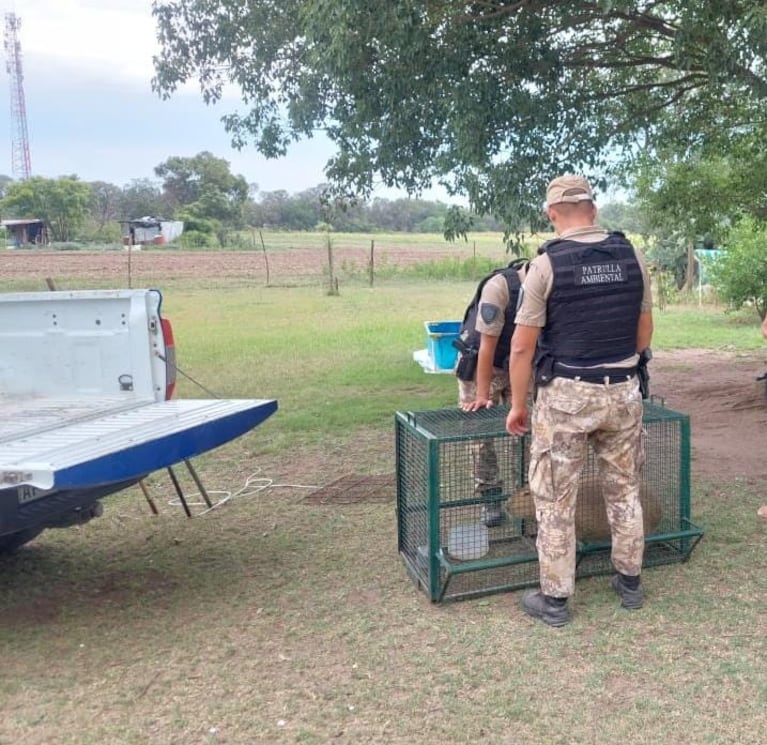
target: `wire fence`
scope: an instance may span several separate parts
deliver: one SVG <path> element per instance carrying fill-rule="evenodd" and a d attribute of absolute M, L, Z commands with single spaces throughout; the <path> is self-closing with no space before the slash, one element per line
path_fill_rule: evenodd
<path fill-rule="evenodd" d="M 46 289 L 46 279 L 52 278 L 59 289 L 76 289 L 163 286 L 178 283 L 209 285 L 245 285 L 279 287 L 314 286 L 331 288 L 351 283 L 372 285 L 391 278 L 436 279 L 446 278 L 473 279 L 484 275 L 490 267 L 498 266 L 508 260 L 503 244 L 478 249 L 476 243 L 449 244 L 445 242 L 423 243 L 377 246 L 374 240 L 361 239 L 355 244 L 347 238 L 336 245 L 318 242 L 316 247 L 270 248 L 267 244 L 259 250 L 186 250 L 171 248 L 114 247 L 97 250 L 56 250 L 32 248 L 5 251 L 0 257 L 0 290 L 23 290 Z"/>

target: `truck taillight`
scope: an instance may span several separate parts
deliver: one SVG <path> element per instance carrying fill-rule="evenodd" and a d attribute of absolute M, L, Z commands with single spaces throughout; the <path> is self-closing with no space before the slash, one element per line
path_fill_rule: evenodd
<path fill-rule="evenodd" d="M 176 383 L 176 361 L 175 346 L 172 327 L 168 319 L 163 318 L 161 321 L 165 350 L 166 374 L 166 384 L 165 399 L 168 400 L 172 398 Z"/>

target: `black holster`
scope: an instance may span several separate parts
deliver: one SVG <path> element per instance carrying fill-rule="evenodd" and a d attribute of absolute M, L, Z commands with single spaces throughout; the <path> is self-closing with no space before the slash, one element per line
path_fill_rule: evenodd
<path fill-rule="evenodd" d="M 455 371 L 458 378 L 463 381 L 468 382 L 473 380 L 477 369 L 479 349 L 467 344 L 465 332 L 452 341 L 452 346 L 456 348 L 459 352 L 459 356 Z"/>
<path fill-rule="evenodd" d="M 474 380 L 478 362 L 478 351 L 467 347 L 466 351 L 461 351 L 456 367 L 456 375 L 460 380 L 468 382 Z"/>
<path fill-rule="evenodd" d="M 554 377 L 554 370 L 555 360 L 553 356 L 547 353 L 545 353 L 536 357 L 534 364 L 534 379 L 536 388 L 540 387 L 544 387 L 550 383 Z"/>
<path fill-rule="evenodd" d="M 649 347 L 641 351 L 638 364 L 637 373 L 640 391 L 643 399 L 647 399 L 650 394 L 650 389 L 649 385 L 650 379 L 648 368 L 648 363 L 652 358 L 652 353 Z"/>

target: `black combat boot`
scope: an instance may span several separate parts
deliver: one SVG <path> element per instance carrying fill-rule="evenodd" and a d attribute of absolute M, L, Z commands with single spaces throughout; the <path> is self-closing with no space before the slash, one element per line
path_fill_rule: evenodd
<path fill-rule="evenodd" d="M 640 609 L 643 604 L 643 591 L 639 580 L 639 576 L 631 577 L 619 573 L 612 576 L 611 585 L 615 592 L 620 596 L 622 607 L 631 610 Z"/>
<path fill-rule="evenodd" d="M 540 620 L 549 625 L 555 627 L 560 627 L 566 625 L 570 620 L 566 598 L 557 598 L 546 595 L 539 591 L 524 595 L 522 602 L 522 609 L 529 615 Z"/>

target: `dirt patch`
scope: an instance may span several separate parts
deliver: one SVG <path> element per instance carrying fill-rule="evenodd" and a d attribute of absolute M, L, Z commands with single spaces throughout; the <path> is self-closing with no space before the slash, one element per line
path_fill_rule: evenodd
<path fill-rule="evenodd" d="M 662 398 L 670 409 L 689 415 L 691 428 L 693 477 L 716 481 L 740 479 L 756 482 L 767 479 L 767 461 L 764 444 L 767 440 L 767 383 L 755 379 L 767 370 L 767 353 L 738 353 L 702 350 L 657 351 L 650 367 L 652 393 Z"/>
<path fill-rule="evenodd" d="M 140 570 L 132 569 L 106 570 L 92 575 L 87 582 L 79 586 L 67 581 L 61 581 L 43 597 L 26 597 L 6 607 L 0 607 L 0 628 L 26 628 L 59 622 L 62 611 L 71 613 L 71 596 L 77 596 L 78 602 L 94 610 L 110 613 L 112 609 L 130 607 L 139 596 L 144 603 L 151 597 L 153 603 L 162 606 L 176 589 L 179 582 L 160 571 L 150 568 Z M 24 565 L 25 555 L 23 551 L 8 560 L 18 566 Z"/>
<path fill-rule="evenodd" d="M 381 475 L 371 475 L 349 474 L 311 493 L 304 498 L 304 502 L 317 505 L 334 504 L 382 503 L 393 501 L 396 495 L 396 483 L 395 474 Z"/>
<path fill-rule="evenodd" d="M 0 628 L 7 628 L 12 627 L 27 628 L 54 623 L 59 617 L 61 608 L 58 600 L 51 598 L 33 598 L 18 603 L 9 607 L 0 609 Z"/>

